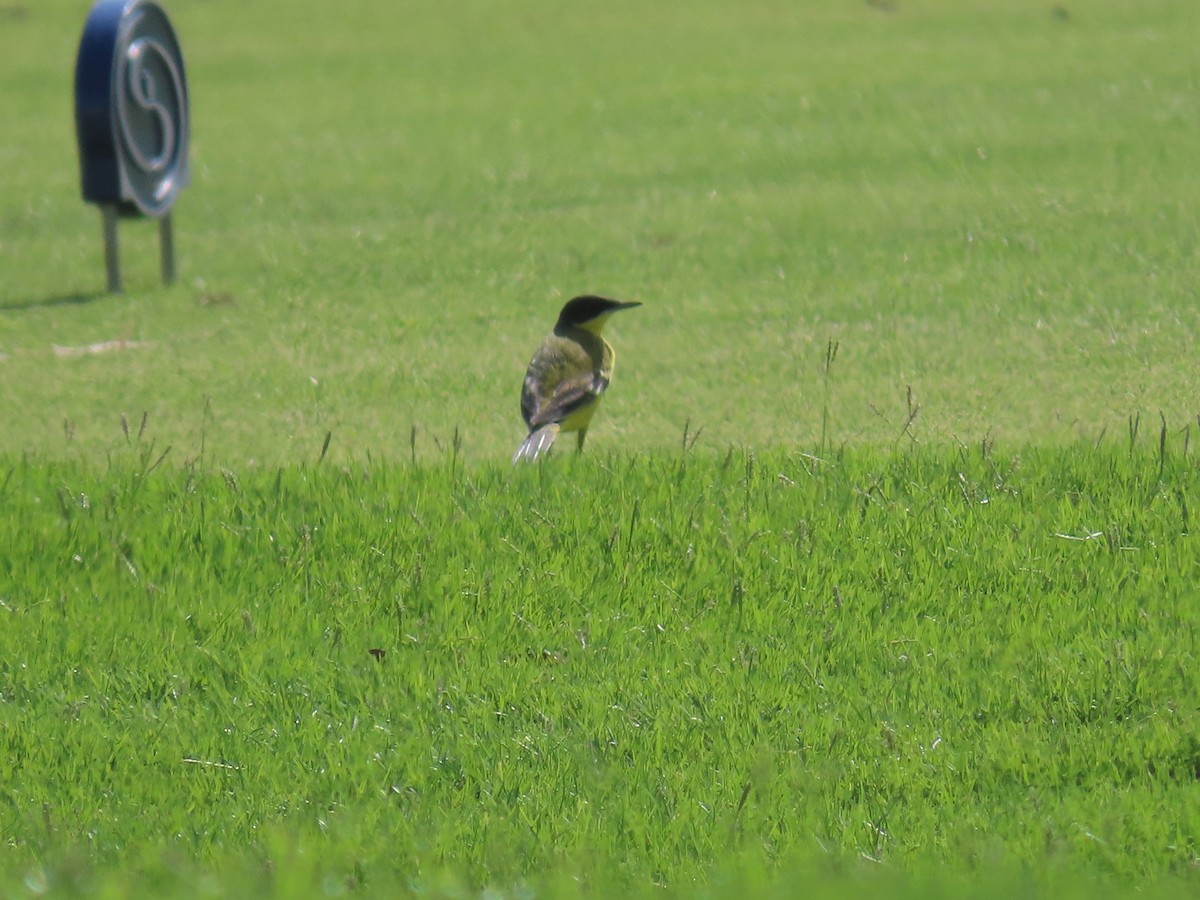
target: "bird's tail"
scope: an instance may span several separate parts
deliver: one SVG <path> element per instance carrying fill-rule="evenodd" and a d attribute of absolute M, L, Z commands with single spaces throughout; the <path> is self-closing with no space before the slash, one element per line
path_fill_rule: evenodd
<path fill-rule="evenodd" d="M 541 456 L 550 450 L 560 430 L 559 423 L 549 423 L 534 430 L 530 433 L 517 450 L 512 459 L 514 465 L 521 461 L 534 462 Z"/>

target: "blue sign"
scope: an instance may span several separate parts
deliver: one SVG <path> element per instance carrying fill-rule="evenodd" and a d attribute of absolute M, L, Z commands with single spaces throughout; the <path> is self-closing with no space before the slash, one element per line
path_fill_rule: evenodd
<path fill-rule="evenodd" d="M 77 57 L 75 77 L 75 108 L 84 200 L 127 214 L 163 217 L 170 209 L 180 189 L 187 184 L 189 124 L 187 89 L 181 50 L 174 31 L 163 9 L 150 0 L 97 0 L 87 18 Z"/>

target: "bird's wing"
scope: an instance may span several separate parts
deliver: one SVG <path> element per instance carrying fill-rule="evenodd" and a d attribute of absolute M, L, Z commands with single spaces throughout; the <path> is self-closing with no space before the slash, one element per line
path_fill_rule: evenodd
<path fill-rule="evenodd" d="M 552 422 L 560 422 L 581 408 L 594 402 L 608 385 L 608 376 L 601 351 L 594 354 L 579 339 L 554 333 L 546 338 L 536 352 L 527 371 L 522 393 L 522 415 L 531 430 Z"/>
<path fill-rule="evenodd" d="M 547 423 L 561 422 L 579 409 L 595 401 L 608 386 L 609 378 L 599 371 L 589 371 L 558 382 L 549 397 L 539 400 L 542 395 L 541 384 L 532 376 L 527 377 L 522 396 L 522 405 L 529 428 L 535 429 Z"/>

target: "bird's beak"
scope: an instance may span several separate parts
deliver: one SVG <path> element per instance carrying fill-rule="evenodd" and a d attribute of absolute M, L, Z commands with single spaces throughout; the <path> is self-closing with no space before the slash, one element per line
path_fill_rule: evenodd
<path fill-rule="evenodd" d="M 628 301 L 626 302 L 622 302 L 613 310 L 616 311 L 642 306 L 644 304 L 639 301 Z"/>

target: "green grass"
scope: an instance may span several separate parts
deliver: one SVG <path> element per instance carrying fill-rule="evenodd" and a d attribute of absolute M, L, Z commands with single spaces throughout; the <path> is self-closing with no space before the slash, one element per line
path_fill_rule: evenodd
<path fill-rule="evenodd" d="M 1187 504 L 1198 488 L 1195 459 L 1153 452 L 847 453 L 825 461 L 789 454 L 570 461 L 514 472 L 444 466 L 289 467 L 253 474 L 153 465 L 157 451 L 137 443 L 104 466 L 18 462 L 5 473 L 0 646 L 2 872 L 67 865 L 66 882 L 163 866 L 211 868 L 216 883 L 245 868 L 287 897 L 292 855 L 302 860 L 296 877 L 386 887 L 435 883 L 438 872 L 501 889 L 563 876 L 628 891 L 657 882 L 688 894 L 726 865 L 861 867 L 870 858 L 902 877 L 1024 872 L 1036 881 L 1077 872 L 1122 886 L 1195 876 L 1200 824 L 1197 597 L 1200 562 Z"/>
<path fill-rule="evenodd" d="M 181 281 L 159 287 L 152 225 L 122 225 L 127 292 L 104 296 L 98 213 L 80 202 L 69 87 L 86 2 L 13 0 L 0 10 L 0 654 L 0 896 L 702 896 L 993 896 L 1194 895 L 1200 863 L 1200 773 L 1196 421 L 1200 195 L 1194 0 L 932 2 L 605 3 L 173 2 L 193 98 L 193 180 L 175 210 Z M 565 297 L 592 290 L 647 304 L 612 328 L 619 370 L 584 457 L 511 471 L 523 366 Z"/>
<path fill-rule="evenodd" d="M 521 435 L 516 398 L 527 357 L 566 296 L 597 290 L 648 304 L 613 330 L 621 359 L 612 397 L 591 438 L 598 448 L 669 449 L 689 419 L 705 446 L 811 446 L 822 426 L 816 390 L 825 343 L 840 340 L 836 436 L 858 443 L 890 444 L 904 417 L 907 386 L 921 405 L 918 432 L 928 438 L 1065 444 L 1120 427 L 1135 412 L 1180 423 L 1196 415 L 1197 266 L 1200 120 L 1189 113 L 1200 75 L 1192 44 L 1200 10 L 1191 0 L 1113 0 L 1071 8 L 1065 22 L 1042 0 L 950 4 L 902 0 L 893 14 L 859 2 L 735 4 L 552 3 L 528 0 L 509 7 L 467 0 L 446 9 L 409 3 L 176 3 L 171 11 L 184 42 L 194 104 L 194 179 L 176 208 L 181 284 L 160 289 L 152 226 L 124 228 L 128 293 L 104 297 L 98 214 L 80 202 L 69 87 L 82 4 L 42 0 L 10 5 L 3 78 L 1 163 L 10 174 L 0 185 L 0 365 L 7 403 L 0 450 L 64 455 L 64 421 L 84 454 L 110 450 L 117 416 L 149 410 L 163 443 L 196 447 L 208 416 L 220 455 L 235 466 L 310 458 L 331 429 L 333 459 L 406 456 L 413 424 L 428 459 L 460 427 L 468 461 L 507 459 Z M 143 346 L 97 356 L 56 356 L 54 350 L 125 338 Z"/>

